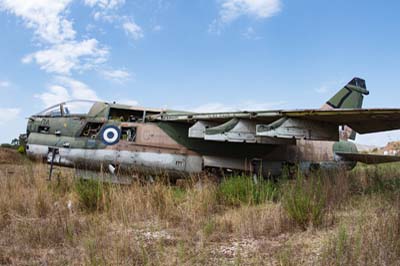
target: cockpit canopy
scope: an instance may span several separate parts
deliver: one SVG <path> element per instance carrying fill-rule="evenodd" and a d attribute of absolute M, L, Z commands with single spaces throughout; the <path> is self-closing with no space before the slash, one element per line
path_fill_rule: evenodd
<path fill-rule="evenodd" d="M 52 106 L 37 114 L 34 116 L 52 117 L 75 116 L 84 116 L 88 115 L 96 103 L 95 101 L 80 100 L 76 100 L 74 101 L 70 101 L 62 103 Z"/>
<path fill-rule="evenodd" d="M 118 104 L 114 103 L 110 104 L 105 102 L 100 102 L 84 100 L 74 100 L 61 103 L 50 107 L 39 113 L 33 116 L 38 117 L 61 117 L 78 116 L 82 117 L 85 116 L 95 118 L 102 118 L 115 121 L 126 122 L 139 122 L 145 120 L 146 115 L 153 115 L 158 114 L 162 112 L 162 110 L 145 108 Z"/>

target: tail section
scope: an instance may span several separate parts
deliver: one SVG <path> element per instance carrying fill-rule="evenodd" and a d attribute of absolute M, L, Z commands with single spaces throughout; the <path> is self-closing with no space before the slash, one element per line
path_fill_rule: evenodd
<path fill-rule="evenodd" d="M 364 95 L 369 95 L 369 91 L 367 89 L 365 80 L 355 77 L 329 100 L 321 108 L 325 110 L 338 109 L 353 109 L 362 108 L 363 101 Z M 356 132 L 346 126 L 341 129 L 340 135 L 341 140 L 346 140 L 350 139 L 354 140 L 356 136 Z"/>
<path fill-rule="evenodd" d="M 364 95 L 368 95 L 370 93 L 367 89 L 365 80 L 358 78 L 354 78 L 335 95 L 329 100 L 326 103 L 323 107 L 323 109 L 336 109 L 357 108 L 361 108 L 363 103 L 363 99 Z"/>

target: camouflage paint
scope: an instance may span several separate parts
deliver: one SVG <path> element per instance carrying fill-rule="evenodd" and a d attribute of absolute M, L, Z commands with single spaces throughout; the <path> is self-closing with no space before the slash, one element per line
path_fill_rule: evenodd
<path fill-rule="evenodd" d="M 29 118 L 27 129 L 27 152 L 30 157 L 38 156 L 51 161 L 54 150 L 56 164 L 83 169 L 105 170 L 111 166 L 119 171 L 135 171 L 153 174 L 164 173 L 171 175 L 183 175 L 187 173 L 198 173 L 208 170 L 235 170 L 249 172 L 261 170 L 264 175 L 279 175 L 286 165 L 298 164 L 303 171 L 318 168 L 354 167 L 356 163 L 350 158 L 359 158 L 354 144 L 339 140 L 338 127 L 344 123 L 350 125 L 360 133 L 365 133 L 400 128 L 400 110 L 396 109 L 391 110 L 377 109 L 372 110 L 354 109 L 337 110 L 332 108 L 361 108 L 364 95 L 368 94 L 363 80 L 355 78 L 326 103 L 322 110 L 238 112 L 213 113 L 207 114 L 157 110 L 123 105 L 95 102 L 89 112 L 84 115 L 69 115 L 63 114 L 64 103 L 59 105 L 60 115 L 54 115 L 43 112 Z M 106 128 L 114 128 L 109 138 L 115 140 L 115 133 L 124 133 L 124 137 L 112 143 L 105 141 Z M 394 158 L 374 158 L 375 161 L 384 162 Z M 195 133 L 191 136 L 190 131 L 191 127 Z M 365 125 L 366 119 L 372 123 Z M 372 159 L 364 156 L 363 160 Z"/>

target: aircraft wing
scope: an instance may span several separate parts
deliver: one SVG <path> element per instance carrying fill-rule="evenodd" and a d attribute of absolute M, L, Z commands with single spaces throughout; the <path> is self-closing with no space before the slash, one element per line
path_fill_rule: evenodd
<path fill-rule="evenodd" d="M 336 154 L 342 158 L 349 161 L 361 162 L 367 164 L 378 164 L 385 163 L 400 162 L 400 156 L 377 155 L 373 154 L 350 153 L 345 153 L 337 152 Z"/>
<path fill-rule="evenodd" d="M 348 126 L 360 134 L 371 133 L 400 129 L 400 109 L 336 109 L 330 110 L 310 109 L 308 110 L 289 110 L 242 112 L 206 113 L 178 113 L 168 112 L 150 117 L 150 120 L 186 123 L 190 125 L 189 133 L 189 137 L 196 138 L 203 138 L 208 140 L 238 142 L 261 143 L 266 143 L 273 144 L 273 139 L 297 139 L 320 140 L 328 140 L 335 141 L 339 140 L 339 126 Z"/>
<path fill-rule="evenodd" d="M 295 117 L 308 120 L 326 122 L 338 125 L 346 125 L 350 127 L 358 133 L 361 134 L 400 129 L 400 109 L 336 109 L 332 110 L 312 110 L 294 111 L 284 112 L 284 114 L 290 117 Z"/>

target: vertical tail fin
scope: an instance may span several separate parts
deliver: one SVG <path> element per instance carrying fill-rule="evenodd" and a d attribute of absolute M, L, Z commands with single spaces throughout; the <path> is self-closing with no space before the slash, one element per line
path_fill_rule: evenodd
<path fill-rule="evenodd" d="M 365 80 L 358 78 L 354 78 L 345 86 L 330 99 L 326 103 L 323 107 L 323 109 L 334 109 L 357 108 L 361 108 L 363 103 L 363 99 L 364 95 L 368 95 L 370 93 L 367 89 Z"/>
<path fill-rule="evenodd" d="M 354 78 L 338 92 L 321 107 L 325 110 L 335 109 L 358 108 L 362 108 L 363 101 L 364 95 L 370 94 L 366 87 L 366 83 L 364 79 L 358 78 Z M 346 126 L 341 129 L 340 135 L 342 140 L 346 140 L 350 139 L 355 140 L 356 134 L 352 129 Z"/>

